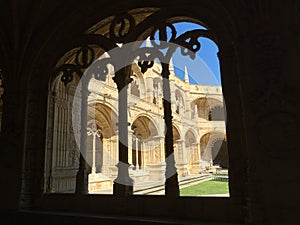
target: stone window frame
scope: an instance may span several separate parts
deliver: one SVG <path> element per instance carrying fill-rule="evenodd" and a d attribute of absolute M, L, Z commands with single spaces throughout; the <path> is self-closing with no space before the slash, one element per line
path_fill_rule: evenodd
<path fill-rule="evenodd" d="M 185 198 L 187 199 L 179 198 L 153 198 L 151 195 L 151 198 L 134 196 L 131 196 L 126 199 L 126 201 L 121 199 L 117 200 L 117 199 L 105 196 L 93 196 L 93 200 L 90 196 L 77 196 L 79 195 L 72 196 L 68 195 L 64 195 L 64 199 L 58 199 L 56 194 L 42 195 L 40 197 L 34 198 L 34 204 L 36 208 L 43 209 L 52 209 L 63 210 L 67 208 L 65 202 L 75 201 L 90 203 L 90 207 L 86 208 L 86 204 L 72 204 L 68 210 L 79 211 L 84 212 L 82 211 L 94 212 L 96 213 L 100 211 L 104 213 L 107 212 L 117 213 L 121 211 L 126 211 L 126 209 L 121 209 L 119 208 L 126 203 L 125 202 L 129 201 L 131 205 L 138 205 L 137 199 L 141 199 L 145 200 L 144 204 L 151 203 L 155 199 L 162 204 L 156 209 L 151 211 L 148 215 L 160 215 L 161 207 L 168 207 L 171 202 L 175 201 L 178 206 L 182 208 L 185 216 L 188 214 L 192 216 L 189 218 L 199 218 L 198 212 L 188 212 L 185 208 L 188 203 L 189 205 L 189 209 L 194 206 L 199 209 L 199 204 L 204 205 L 208 205 L 213 204 L 218 212 L 221 212 L 224 207 L 219 205 L 228 205 L 227 209 L 225 210 L 225 214 L 230 210 L 234 211 L 235 215 L 241 215 L 241 211 L 237 207 L 237 205 L 242 205 L 243 196 L 238 194 L 227 199 L 206 199 L 208 198 L 195 199 Z M 231 43 L 224 46 L 223 50 L 220 55 L 226 63 L 229 67 L 234 67 L 234 56 L 232 53 Z M 120 203 L 120 207 L 107 207 L 111 209 L 107 211 L 105 207 L 104 208 L 98 205 L 99 202 L 104 201 Z M 204 214 L 199 217 L 204 218 L 213 218 L 213 213 L 209 210 L 202 209 Z M 144 206 L 142 210 L 147 209 L 147 206 Z M 235 72 L 234 69 L 228 69 Z M 114 208 L 111 212 L 110 210 L 113 208 Z M 138 214 L 138 211 L 134 212 Z M 229 56 L 229 59 L 226 57 Z"/>

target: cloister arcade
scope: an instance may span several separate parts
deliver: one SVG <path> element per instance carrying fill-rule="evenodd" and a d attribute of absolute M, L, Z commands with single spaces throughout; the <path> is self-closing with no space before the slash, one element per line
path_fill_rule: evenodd
<path fill-rule="evenodd" d="M 220 138 L 226 138 L 224 114 L 222 121 L 209 116 L 216 107 L 223 107 L 222 87 L 218 86 L 210 86 L 191 84 L 187 80 L 183 81 L 172 72 L 171 92 L 172 112 L 174 116 L 172 134 L 173 132 L 174 155 L 178 178 L 205 173 L 214 166 L 215 159 L 221 146 L 218 145 Z M 152 184 L 163 184 L 165 180 L 165 138 L 166 126 L 163 119 L 163 113 L 161 79 L 154 69 L 147 71 L 146 75 L 142 76 L 139 67 L 133 63 L 131 72 L 133 80 L 129 87 L 128 104 L 128 118 L 130 125 L 128 129 L 128 151 L 129 173 L 134 182 L 134 187 Z M 76 79 L 66 88 L 59 77 L 50 84 L 49 99 L 49 115 L 48 144 L 45 168 L 45 187 L 47 192 L 75 192 L 76 176 L 79 168 L 80 124 L 80 113 L 82 109 L 80 100 L 81 94 L 79 84 L 75 90 Z M 104 81 L 100 81 L 93 78 L 89 84 L 88 91 L 87 128 L 95 130 L 87 132 L 86 143 L 86 152 L 84 156 L 89 168 L 89 193 L 112 193 L 113 180 L 117 178 L 118 148 L 118 92 L 113 81 L 113 73 Z M 196 88 L 200 91 L 190 94 L 190 90 L 196 90 Z M 203 89 L 209 90 L 204 94 Z"/>

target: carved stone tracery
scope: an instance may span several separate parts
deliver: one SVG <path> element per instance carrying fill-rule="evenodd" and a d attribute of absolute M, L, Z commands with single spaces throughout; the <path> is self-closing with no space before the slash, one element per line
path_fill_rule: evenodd
<path fill-rule="evenodd" d="M 83 90 L 91 78 L 104 81 L 109 74 L 108 64 L 112 65 L 116 72 L 113 79 L 117 85 L 119 92 L 119 134 L 121 134 L 119 142 L 119 171 L 117 179 L 122 180 L 129 185 L 120 185 L 116 184 L 114 190 L 115 194 L 122 195 L 132 194 L 132 189 L 129 188 L 131 181 L 128 172 L 128 161 L 127 148 L 128 140 L 128 128 L 127 108 L 122 106 L 127 106 L 127 93 L 121 92 L 123 88 L 127 89 L 128 85 L 132 80 L 130 77 L 130 68 L 129 66 L 136 58 L 143 74 L 154 65 L 154 60 L 158 60 L 161 64 L 162 69 L 161 74 L 163 78 L 163 95 L 164 117 L 167 128 L 165 140 L 165 147 L 166 167 L 166 174 L 175 171 L 173 176 L 166 179 L 166 195 L 175 196 L 179 196 L 178 180 L 175 165 L 173 142 L 172 123 L 172 114 L 170 98 L 169 69 L 169 64 L 172 56 L 176 49 L 180 48 L 182 56 L 188 56 L 194 60 L 195 54 L 201 47 L 198 37 L 205 37 L 215 40 L 211 31 L 202 29 L 188 31 L 181 35 L 177 36 L 176 28 L 171 23 L 163 23 L 156 26 L 153 24 L 143 27 L 147 20 L 153 20 L 155 13 L 138 24 L 133 16 L 127 13 L 123 13 L 114 17 L 109 28 L 109 37 L 98 34 L 83 36 L 83 44 L 78 50 L 72 63 L 61 65 L 55 71 L 56 75 L 62 72 L 61 80 L 66 87 L 74 78 L 75 73 L 79 78 L 83 78 L 82 84 Z M 129 53 L 125 50 L 124 44 L 137 41 L 142 33 L 145 32 L 151 28 L 150 40 L 153 47 L 140 47 L 138 46 Z M 95 45 L 103 49 L 108 53 L 109 57 L 95 60 L 95 50 L 91 46 Z M 79 173 L 85 174 L 83 165 L 84 161 L 81 156 Z M 115 54 L 120 54 L 124 56 L 121 61 Z M 82 94 L 83 102 L 85 102 L 88 95 Z M 86 138 L 85 135 L 81 135 L 81 143 Z M 171 36 L 168 36 L 167 29 L 171 29 Z M 81 185 L 85 183 L 86 178 L 82 178 Z M 114 48 L 119 51 L 108 51 Z M 157 40 L 155 34 L 158 34 L 159 38 Z M 87 126 L 82 123 L 81 128 Z M 118 67 L 123 69 L 118 71 Z M 86 113 L 82 112 L 84 117 Z M 121 166 L 120 162 L 125 164 Z M 80 182 L 76 184 L 80 185 Z"/>

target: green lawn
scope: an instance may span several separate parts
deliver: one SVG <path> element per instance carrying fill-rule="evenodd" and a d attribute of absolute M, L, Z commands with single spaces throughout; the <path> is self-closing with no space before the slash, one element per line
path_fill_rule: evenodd
<path fill-rule="evenodd" d="M 201 195 L 220 194 L 228 194 L 229 192 L 228 186 L 228 182 L 221 181 L 217 181 L 209 180 L 210 181 L 205 181 L 198 184 L 187 187 L 180 189 L 180 196 L 197 196 Z"/>

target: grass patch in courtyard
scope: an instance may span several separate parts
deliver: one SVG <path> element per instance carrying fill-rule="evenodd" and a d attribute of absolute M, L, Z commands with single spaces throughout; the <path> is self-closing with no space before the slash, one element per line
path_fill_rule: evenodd
<path fill-rule="evenodd" d="M 221 194 L 227 194 L 229 193 L 228 182 L 223 181 L 219 181 L 209 180 L 210 181 L 205 181 L 195 185 L 193 185 L 180 189 L 180 196 L 197 196 L 202 195 Z"/>

